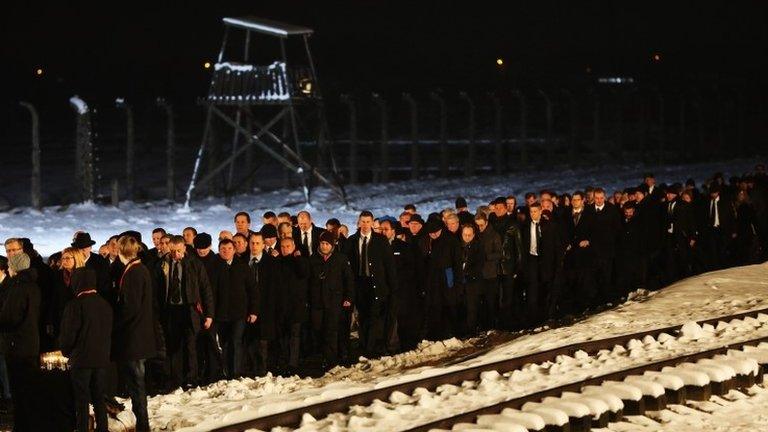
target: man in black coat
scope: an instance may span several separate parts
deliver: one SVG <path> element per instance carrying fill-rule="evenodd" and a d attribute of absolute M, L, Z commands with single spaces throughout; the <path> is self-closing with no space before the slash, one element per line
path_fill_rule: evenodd
<path fill-rule="evenodd" d="M 280 283 L 279 296 L 276 303 L 276 326 L 280 341 L 282 365 L 287 363 L 289 370 L 298 368 L 301 345 L 301 325 L 306 321 L 308 312 L 308 296 L 310 271 L 309 260 L 297 250 L 293 238 L 287 237 L 280 240 L 280 249 L 281 255 L 276 266 Z"/>
<path fill-rule="evenodd" d="M 211 382 L 221 378 L 221 372 L 224 370 L 222 350 L 216 334 L 216 325 L 208 329 L 201 329 L 197 338 L 198 366 L 198 375 L 203 382 Z M 210 234 L 203 232 L 199 232 L 193 240 L 193 245 L 196 252 L 194 256 L 201 261 L 208 277 L 212 293 L 216 293 L 218 279 L 216 275 L 220 261 L 218 255 L 211 250 L 212 240 Z"/>
<path fill-rule="evenodd" d="M 96 277 L 94 270 L 81 268 L 74 271 L 72 275 L 72 288 L 77 296 L 66 305 L 63 313 L 59 343 L 62 353 L 69 359 L 70 375 L 73 386 L 75 403 L 76 417 L 78 432 L 88 432 L 89 412 L 89 403 L 93 403 L 95 415 L 97 432 L 107 432 L 108 428 L 106 404 L 104 399 L 106 378 L 106 370 L 110 363 L 111 336 L 113 320 L 113 313 L 109 303 L 98 295 Z"/>
<path fill-rule="evenodd" d="M 85 267 L 94 270 L 96 274 L 99 293 L 109 301 L 114 296 L 110 272 L 109 262 L 99 255 L 92 252 L 92 247 L 96 242 L 92 240 L 90 234 L 85 232 L 78 232 L 73 240 L 71 246 L 80 250 L 85 260 Z"/>
<path fill-rule="evenodd" d="M 702 207 L 702 250 L 705 261 L 706 270 L 715 270 L 723 268 L 730 264 L 729 257 L 732 242 L 736 239 L 735 210 L 730 196 L 722 194 L 721 188 L 716 182 L 709 187 L 709 200 L 705 201 Z"/>
<path fill-rule="evenodd" d="M 646 250 L 645 243 L 646 239 L 644 229 L 636 215 L 636 204 L 632 201 L 628 201 L 624 206 L 622 210 L 624 215 L 622 222 L 622 228 L 620 232 L 617 249 L 616 268 L 616 284 L 623 297 L 640 287 L 642 282 L 642 267 L 643 251 Z"/>
<path fill-rule="evenodd" d="M 616 206 L 606 201 L 605 191 L 601 188 L 594 188 L 594 204 L 587 208 L 594 215 L 594 226 L 598 228 L 594 230 L 590 244 L 594 254 L 594 273 L 598 299 L 601 302 L 611 302 L 616 300 L 619 296 L 614 287 L 613 270 L 615 257 L 616 243 L 621 224 L 621 214 Z"/>
<path fill-rule="evenodd" d="M 136 417 L 136 431 L 149 431 L 145 376 L 145 364 L 147 359 L 157 356 L 157 337 L 153 309 L 154 304 L 152 278 L 150 271 L 142 264 L 138 255 L 141 250 L 141 244 L 133 237 L 124 236 L 118 241 L 119 258 L 125 266 L 121 277 L 117 284 L 115 291 L 112 358 L 116 363 L 126 385 L 132 402 L 132 409 Z"/>
<path fill-rule="evenodd" d="M 235 253 L 235 247 L 232 241 L 224 238 L 219 244 L 219 254 L 215 276 L 214 304 L 216 305 L 216 322 L 215 326 L 224 356 L 224 366 L 228 378 L 237 378 L 242 375 L 244 358 L 243 345 L 243 336 L 245 331 L 246 323 L 253 324 L 257 321 L 258 305 L 259 299 L 253 275 L 244 259 L 236 258 Z"/>
<path fill-rule="evenodd" d="M 525 284 L 526 303 L 525 307 L 527 324 L 532 327 L 540 323 L 548 308 L 547 300 L 550 296 L 558 267 L 558 260 L 561 255 L 561 242 L 558 228 L 555 223 L 544 220 L 541 216 L 541 206 L 538 202 L 528 205 L 530 220 L 523 227 L 521 231 L 523 250 L 523 277 Z"/>
<path fill-rule="evenodd" d="M 459 276 L 457 282 L 463 294 L 466 320 L 465 324 L 461 330 L 464 334 L 473 335 L 478 330 L 477 326 L 477 322 L 480 294 L 482 286 L 483 274 L 483 269 L 485 261 L 485 252 L 482 245 L 477 238 L 477 227 L 473 224 L 468 224 L 461 227 L 461 264 Z"/>
<path fill-rule="evenodd" d="M 322 344 L 322 350 L 324 366 L 333 366 L 337 364 L 338 352 L 338 330 L 342 311 L 351 309 L 354 296 L 354 278 L 347 257 L 341 252 L 336 251 L 334 247 L 335 239 L 332 233 L 326 231 L 320 235 L 319 241 L 318 252 L 310 258 L 311 275 L 310 280 L 310 302 L 312 327 L 315 334 L 314 341 L 318 344 Z"/>
<path fill-rule="evenodd" d="M 498 197 L 490 202 L 490 205 L 492 212 L 487 219 L 492 228 L 502 237 L 504 236 L 508 227 L 515 223 L 515 216 L 508 213 L 505 197 Z"/>
<path fill-rule="evenodd" d="M 153 245 L 154 247 L 150 249 L 143 255 L 142 260 L 146 267 L 151 270 L 154 269 L 158 262 L 162 257 L 164 255 L 161 250 L 161 239 L 166 233 L 165 229 L 159 227 L 154 229 L 153 229 L 151 238 L 152 238 Z"/>
<path fill-rule="evenodd" d="M 422 230 L 427 234 L 419 239 L 417 256 L 422 275 L 420 282 L 425 294 L 425 304 L 424 311 L 426 336 L 431 339 L 443 339 L 453 336 L 457 329 L 457 311 L 458 291 L 457 281 L 460 276 L 461 260 L 461 243 L 455 236 L 444 233 L 443 225 L 438 220 L 430 220 Z"/>
<path fill-rule="evenodd" d="M 309 258 L 317 252 L 317 248 L 319 244 L 319 235 L 326 230 L 314 225 L 311 215 L 308 211 L 300 211 L 297 215 L 298 226 L 293 229 L 293 237 L 296 243 L 296 249 L 299 250 L 304 257 Z"/>
<path fill-rule="evenodd" d="M 247 326 L 245 336 L 246 349 L 253 372 L 259 376 L 265 375 L 268 367 L 269 343 L 276 339 L 276 314 L 277 302 L 281 286 L 277 264 L 277 258 L 267 252 L 264 236 L 260 233 L 251 234 L 249 245 L 250 256 L 246 259 L 253 276 L 258 296 L 258 304 L 257 319 L 255 323 L 251 323 Z"/>
<path fill-rule="evenodd" d="M 420 291 L 416 285 L 416 259 L 413 245 L 397 237 L 397 228 L 393 222 L 385 219 L 380 223 L 381 233 L 388 241 L 393 253 L 397 276 L 397 290 L 390 295 L 388 323 L 386 327 L 387 343 L 387 349 L 391 352 L 396 352 L 401 349 L 406 350 L 415 348 L 419 341 L 418 336 L 420 335 L 423 309 L 423 298 L 419 295 Z"/>
<path fill-rule="evenodd" d="M 204 267 L 198 258 L 186 255 L 186 246 L 183 238 L 175 235 L 170 242 L 170 260 L 162 263 L 155 276 L 158 311 L 165 335 L 167 356 L 166 361 L 166 371 L 174 386 L 183 385 L 194 385 L 198 378 L 196 343 L 197 335 L 201 328 L 209 329 L 213 323 L 214 311 L 214 302 L 209 279 Z M 184 375 L 185 357 L 187 367 Z"/>
<path fill-rule="evenodd" d="M 592 244 L 595 230 L 601 229 L 594 224 L 594 214 L 586 209 L 584 192 L 577 191 L 572 194 L 570 211 L 567 216 L 562 218 L 565 237 L 566 253 L 564 266 L 566 291 L 564 295 L 564 308 L 567 312 L 578 313 L 583 312 L 586 308 L 595 306 L 596 290 L 594 280 L 594 271 L 592 265 L 595 260 L 595 256 Z"/>
<path fill-rule="evenodd" d="M 676 184 L 666 188 L 666 201 L 664 205 L 665 212 L 665 238 L 663 250 L 664 264 L 664 271 L 663 284 L 667 285 L 691 274 L 691 252 L 697 241 L 697 233 L 694 209 L 691 205 L 678 197 L 681 186 Z"/>
<path fill-rule="evenodd" d="M 36 283 L 36 271 L 30 268 L 30 257 L 22 252 L 10 256 L 8 260 L 8 268 L 11 279 L 8 285 L 4 302 L 0 311 L 0 330 L 3 334 L 2 342 L 7 364 L 14 409 L 13 415 L 14 431 L 37 432 L 36 419 L 40 414 L 35 402 L 35 387 L 29 383 L 36 383 L 39 372 L 39 337 L 40 291 Z"/>
<path fill-rule="evenodd" d="M 661 285 L 662 266 L 661 255 L 665 231 L 663 207 L 658 197 L 658 193 L 649 196 L 647 186 L 643 185 L 634 190 L 634 196 L 636 205 L 634 218 L 639 226 L 643 237 L 643 249 L 640 259 L 640 284 L 650 290 L 660 289 Z M 655 190 L 661 191 L 660 187 Z"/>
<path fill-rule="evenodd" d="M 358 220 L 358 231 L 346 240 L 344 253 L 349 259 L 353 273 L 356 277 L 356 306 L 359 311 L 361 344 L 370 355 L 380 355 L 385 353 L 385 330 L 388 311 L 389 296 L 397 290 L 397 279 L 393 254 L 389 243 L 383 235 L 372 232 L 373 216 L 370 211 L 362 211 Z"/>
<path fill-rule="evenodd" d="M 482 304 L 481 308 L 482 324 L 484 328 L 491 329 L 498 328 L 499 305 L 500 267 L 500 262 L 502 258 L 502 243 L 501 236 L 492 228 L 489 229 L 488 217 L 483 213 L 478 213 L 474 218 L 474 222 L 478 227 L 479 231 L 477 235 L 478 240 L 483 249 L 485 258 L 482 272 L 481 293 Z"/>

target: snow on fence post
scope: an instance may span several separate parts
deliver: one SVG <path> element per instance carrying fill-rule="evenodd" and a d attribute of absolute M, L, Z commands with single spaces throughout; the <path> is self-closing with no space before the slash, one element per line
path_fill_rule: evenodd
<path fill-rule="evenodd" d="M 119 207 L 119 182 L 116 178 L 112 180 L 111 185 L 111 202 L 112 206 L 117 207 Z"/>
<path fill-rule="evenodd" d="M 410 110 L 411 138 L 410 160 L 411 164 L 411 180 L 417 180 L 419 173 L 419 159 L 418 116 L 418 107 L 414 98 L 408 93 L 403 93 L 403 99 L 408 103 Z"/>
<path fill-rule="evenodd" d="M 76 178 L 78 181 L 82 200 L 88 202 L 92 202 L 94 190 L 93 185 L 93 150 L 91 126 L 90 115 L 90 111 L 88 106 L 83 99 L 75 95 L 68 100 L 76 113 L 77 126 L 76 127 Z"/>
<path fill-rule="evenodd" d="M 527 135 L 527 123 L 528 109 L 526 97 L 520 90 L 514 90 L 513 95 L 518 99 L 519 107 L 519 121 L 520 127 L 519 131 L 520 151 L 520 162 L 523 166 L 528 164 Z M 511 157 L 512 153 L 510 150 L 510 155 L 509 164 L 511 169 L 514 165 L 514 163 Z"/>
<path fill-rule="evenodd" d="M 347 94 L 344 94 L 340 96 L 342 102 L 347 105 L 349 112 L 349 157 L 348 161 L 349 171 L 349 184 L 355 184 L 358 182 L 358 160 L 357 156 L 358 152 L 357 112 L 356 106 L 353 97 Z"/>
<path fill-rule="evenodd" d="M 134 121 L 133 112 L 131 106 L 126 102 L 124 98 L 117 98 L 115 101 L 116 106 L 124 110 L 126 118 L 126 159 L 125 163 L 126 175 L 126 196 L 129 200 L 134 198 L 134 155 L 135 157 Z"/>
<path fill-rule="evenodd" d="M 430 93 L 430 98 L 438 104 L 440 121 L 439 126 L 439 140 L 440 144 L 439 155 L 440 166 L 439 167 L 441 177 L 447 177 L 449 172 L 447 140 L 447 109 L 445 101 L 441 94 L 437 92 Z"/>
<path fill-rule="evenodd" d="M 476 153 L 475 130 L 476 127 L 475 122 L 475 106 L 474 102 L 466 92 L 460 92 L 460 98 L 467 102 L 468 106 L 468 129 L 467 136 L 468 140 L 467 149 L 467 157 L 465 161 L 464 172 L 465 176 L 471 176 L 475 174 L 476 170 Z"/>
<path fill-rule="evenodd" d="M 380 112 L 381 129 L 380 148 L 380 157 L 378 173 L 378 177 L 375 181 L 387 182 L 389 179 L 389 153 L 388 130 L 388 119 L 386 102 L 378 93 L 373 93 L 372 96 L 373 100 L 379 108 Z"/>
<path fill-rule="evenodd" d="M 492 102 L 494 110 L 494 171 L 496 175 L 500 175 L 503 171 L 503 150 L 502 146 L 503 134 L 503 126 L 502 119 L 503 114 L 502 105 L 499 97 L 494 93 L 490 93 L 489 96 Z"/>
<path fill-rule="evenodd" d="M 553 138 L 553 106 L 551 98 L 543 90 L 539 89 L 537 93 L 543 98 L 545 105 L 545 113 L 546 128 L 544 144 L 547 157 L 548 160 L 552 161 L 553 145 L 554 147 Z"/>
<path fill-rule="evenodd" d="M 39 117 L 37 111 L 33 105 L 29 102 L 21 101 L 20 105 L 28 110 L 31 116 L 31 142 L 32 146 L 31 155 L 32 164 L 31 181 L 31 203 L 33 208 L 40 209 L 42 206 L 41 191 L 41 174 L 40 151 L 39 124 Z"/>
<path fill-rule="evenodd" d="M 174 172 L 175 154 L 175 126 L 173 108 L 164 98 L 158 98 L 156 101 L 157 105 L 165 110 L 167 123 L 166 138 L 166 193 L 167 199 L 172 201 L 175 200 L 175 176 Z"/>

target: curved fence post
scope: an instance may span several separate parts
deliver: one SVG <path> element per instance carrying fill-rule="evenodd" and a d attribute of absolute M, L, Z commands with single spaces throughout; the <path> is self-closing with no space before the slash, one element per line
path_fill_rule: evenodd
<path fill-rule="evenodd" d="M 440 169 L 440 176 L 447 177 L 449 173 L 447 140 L 447 110 L 445 101 L 442 95 L 438 92 L 432 92 L 429 97 L 438 104 L 440 120 L 439 127 L 439 135 L 440 147 L 439 151 Z"/>
<path fill-rule="evenodd" d="M 471 176 L 475 174 L 476 170 L 476 152 L 475 131 L 476 127 L 475 120 L 475 103 L 466 92 L 461 92 L 459 97 L 468 103 L 468 131 L 467 135 L 468 139 L 467 150 L 467 157 L 465 161 L 464 174 L 467 176 Z"/>
<path fill-rule="evenodd" d="M 347 105 L 349 112 L 349 156 L 348 160 L 349 172 L 349 184 L 356 184 L 358 181 L 358 142 L 357 119 L 357 111 L 354 99 L 350 94 L 342 94 L 340 100 Z"/>
<path fill-rule="evenodd" d="M 379 152 L 380 156 L 377 181 L 387 182 L 389 179 L 389 148 L 388 125 L 388 117 L 386 101 L 379 94 L 375 93 L 372 96 L 373 100 L 380 110 L 381 132 Z"/>
<path fill-rule="evenodd" d="M 166 193 L 167 199 L 172 201 L 175 200 L 175 122 L 173 108 L 164 98 L 157 98 L 156 103 L 159 107 L 163 108 L 166 114 L 167 127 L 166 130 Z"/>
<path fill-rule="evenodd" d="M 494 160 L 493 165 L 495 174 L 498 175 L 502 174 L 504 162 L 502 142 L 503 140 L 503 109 L 500 98 L 494 93 L 490 93 L 489 96 L 492 102 L 494 110 Z"/>
<path fill-rule="evenodd" d="M 30 112 L 31 120 L 31 143 L 32 147 L 31 152 L 32 169 L 30 181 L 31 181 L 31 201 L 32 207 L 39 210 L 42 206 L 41 191 L 41 168 L 40 155 L 39 118 L 38 112 L 32 104 L 22 100 L 19 104 Z"/>
<path fill-rule="evenodd" d="M 418 178 L 419 172 L 419 147 L 418 124 L 418 108 L 417 103 L 410 93 L 404 93 L 403 97 L 409 106 L 410 110 L 411 140 L 410 158 L 411 168 L 411 179 L 414 180 Z"/>
<path fill-rule="evenodd" d="M 83 99 L 76 95 L 68 99 L 76 114 L 76 176 L 80 190 L 81 199 L 84 201 L 93 201 L 94 196 L 93 179 L 93 147 L 90 115 L 90 111 L 88 106 Z"/>
<path fill-rule="evenodd" d="M 520 151 L 520 163 L 523 165 L 528 165 L 527 134 L 527 101 L 525 95 L 518 90 L 514 90 L 513 95 L 518 99 L 519 107 L 519 119 L 520 127 L 519 131 Z M 510 169 L 514 166 L 511 156 L 512 152 L 510 152 Z"/>
<path fill-rule="evenodd" d="M 115 100 L 115 102 L 117 107 L 124 110 L 126 118 L 126 158 L 125 162 L 126 176 L 126 182 L 125 187 L 127 199 L 131 200 L 134 199 L 134 158 L 135 154 L 134 125 L 134 120 L 132 108 L 122 97 Z"/>

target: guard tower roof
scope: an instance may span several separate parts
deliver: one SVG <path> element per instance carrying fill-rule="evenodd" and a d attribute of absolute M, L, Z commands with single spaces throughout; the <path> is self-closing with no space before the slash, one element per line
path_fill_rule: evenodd
<path fill-rule="evenodd" d="M 228 26 L 242 28 L 274 36 L 285 38 L 294 35 L 308 35 L 313 33 L 313 30 L 307 27 L 300 26 L 252 16 L 244 16 L 242 17 L 227 17 L 223 18 L 223 22 Z"/>

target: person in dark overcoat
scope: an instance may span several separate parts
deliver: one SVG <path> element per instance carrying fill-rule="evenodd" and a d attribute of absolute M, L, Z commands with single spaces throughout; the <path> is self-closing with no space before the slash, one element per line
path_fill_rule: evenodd
<path fill-rule="evenodd" d="M 246 329 L 245 342 L 252 370 L 258 376 L 265 375 L 268 367 L 269 355 L 269 344 L 277 338 L 276 322 L 276 311 L 280 288 L 279 271 L 277 267 L 278 258 L 267 252 L 265 239 L 263 233 L 254 233 L 249 240 L 249 250 L 248 265 L 252 273 L 259 299 L 258 304 L 257 319 L 255 323 L 249 323 Z"/>
<path fill-rule="evenodd" d="M 594 193 L 594 204 L 586 208 L 594 215 L 594 225 L 599 228 L 594 230 L 590 244 L 594 254 L 594 277 L 599 302 L 611 302 L 618 298 L 618 294 L 615 289 L 613 271 L 615 256 L 616 243 L 621 223 L 621 215 L 619 209 L 614 205 L 606 201 L 605 191 L 601 188 L 595 188 Z"/>
<path fill-rule="evenodd" d="M 532 327 L 538 325 L 549 309 L 547 302 L 551 295 L 552 288 L 558 268 L 562 245 L 559 235 L 559 230 L 555 223 L 544 220 L 541 216 L 541 204 L 534 203 L 529 206 L 529 220 L 523 227 L 521 231 L 523 250 L 523 276 L 526 296 L 525 307 L 525 319 L 528 325 Z"/>
<path fill-rule="evenodd" d="M 373 214 L 368 211 L 362 211 L 358 219 L 358 231 L 354 234 L 350 235 L 344 246 L 343 251 L 348 258 L 356 279 L 355 299 L 360 321 L 360 337 L 361 345 L 369 355 L 376 356 L 386 353 L 386 336 L 385 331 L 388 314 L 389 296 L 397 290 L 397 278 L 393 255 L 390 244 L 383 235 L 373 232 Z"/>
<path fill-rule="evenodd" d="M 478 213 L 474 218 L 474 222 L 478 227 L 477 239 L 483 248 L 485 260 L 483 265 L 481 287 L 481 324 L 483 328 L 490 329 L 497 328 L 499 311 L 500 263 L 502 256 L 502 245 L 501 236 L 492 228 L 488 229 L 489 225 L 487 216 L 483 213 Z"/>
<path fill-rule="evenodd" d="M 38 379 L 40 346 L 39 340 L 40 292 L 36 282 L 36 271 L 30 268 L 30 258 L 26 253 L 20 252 L 8 257 L 9 281 L 0 313 L 0 330 L 3 334 L 2 342 L 4 346 L 1 352 L 5 353 L 12 396 L 14 431 L 29 432 L 37 432 L 36 419 L 40 414 L 36 405 L 35 384 Z"/>
<path fill-rule="evenodd" d="M 142 247 L 134 237 L 124 236 L 118 240 L 119 257 L 124 265 L 123 273 L 115 288 L 114 318 L 111 355 L 126 386 L 132 402 L 132 409 L 136 417 L 136 431 L 149 431 L 145 377 L 145 361 L 157 355 L 156 338 L 154 320 L 154 304 L 152 278 L 150 272 L 137 256 Z"/>
<path fill-rule="evenodd" d="M 110 357 L 113 317 L 111 305 L 97 293 L 97 278 L 93 269 L 81 268 L 73 272 L 71 286 L 76 295 L 66 306 L 63 313 L 60 329 L 59 344 L 63 355 L 68 358 L 75 402 L 77 432 L 89 432 L 89 404 L 93 404 L 97 432 L 106 432 L 108 428 L 107 411 L 104 396 L 107 368 L 110 363 Z"/>
<path fill-rule="evenodd" d="M 318 252 L 310 258 L 311 275 L 310 280 L 310 296 L 311 320 L 315 343 L 322 346 L 322 351 L 324 366 L 336 366 L 338 355 L 338 329 L 342 311 L 346 309 L 351 309 L 354 296 L 354 279 L 347 257 L 342 252 L 336 251 L 334 246 L 335 238 L 332 233 L 326 231 L 321 234 L 319 239 Z"/>
<path fill-rule="evenodd" d="M 308 312 L 308 296 L 310 269 L 308 259 L 297 250 L 293 238 L 285 237 L 280 240 L 280 249 L 281 255 L 277 262 L 278 277 L 280 284 L 279 295 L 276 310 L 276 325 L 280 341 L 281 357 L 281 364 L 287 363 L 289 373 L 298 368 L 301 345 L 301 325 L 307 320 Z"/>
<path fill-rule="evenodd" d="M 622 209 L 623 213 L 622 226 L 619 236 L 617 249 L 616 266 L 616 284 L 620 293 L 624 296 L 642 286 L 643 254 L 646 249 L 645 244 L 646 239 L 644 227 L 641 224 L 636 215 L 637 210 L 634 202 L 631 201 L 626 203 Z"/>
<path fill-rule="evenodd" d="M 401 350 L 409 350 L 415 348 L 419 341 L 423 319 L 423 298 L 417 285 L 417 263 L 414 245 L 398 237 L 398 231 L 404 235 L 406 234 L 406 229 L 396 227 L 392 220 L 384 220 L 381 224 L 381 234 L 385 236 L 391 247 L 397 272 L 397 289 L 390 297 L 389 321 L 387 325 L 387 348 L 391 353 Z"/>
<path fill-rule="evenodd" d="M 463 293 L 466 321 L 462 333 L 472 336 L 478 329 L 478 313 L 480 296 L 482 288 L 483 272 L 485 261 L 485 252 L 483 246 L 477 238 L 478 227 L 473 223 L 463 225 L 461 229 L 461 265 L 458 279 L 459 291 Z"/>
<path fill-rule="evenodd" d="M 595 257 L 592 242 L 595 230 L 600 228 L 594 224 L 594 214 L 585 208 L 584 192 L 575 191 L 571 199 L 571 207 L 567 216 L 561 218 L 563 225 L 562 231 L 565 236 L 566 252 L 564 266 L 566 291 L 563 296 L 565 311 L 571 313 L 581 313 L 586 309 L 595 305 L 596 287 L 595 289 L 593 264 Z"/>

